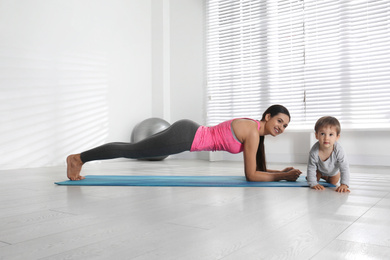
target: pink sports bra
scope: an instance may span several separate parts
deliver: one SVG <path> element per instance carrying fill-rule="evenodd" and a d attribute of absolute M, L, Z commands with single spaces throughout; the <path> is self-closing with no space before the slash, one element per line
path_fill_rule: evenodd
<path fill-rule="evenodd" d="M 202 126 L 199 127 L 195 135 L 191 148 L 190 152 L 197 151 L 226 151 L 234 154 L 242 152 L 244 147 L 242 143 L 236 137 L 232 128 L 232 122 L 236 119 L 232 119 L 221 123 L 215 126 L 210 127 Z M 235 118 L 238 119 L 246 119 L 254 121 L 258 124 L 258 131 L 260 128 L 260 122 L 256 120 L 248 118 Z"/>

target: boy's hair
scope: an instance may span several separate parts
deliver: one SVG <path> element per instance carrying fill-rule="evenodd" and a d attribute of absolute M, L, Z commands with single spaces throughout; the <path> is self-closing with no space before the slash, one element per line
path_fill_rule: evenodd
<path fill-rule="evenodd" d="M 338 135 L 339 135 L 341 131 L 341 127 L 339 121 L 335 117 L 329 116 L 324 116 L 317 120 L 316 124 L 315 125 L 315 129 L 314 127 L 316 134 L 322 128 L 328 126 L 332 126 L 336 127 L 337 136 Z"/>

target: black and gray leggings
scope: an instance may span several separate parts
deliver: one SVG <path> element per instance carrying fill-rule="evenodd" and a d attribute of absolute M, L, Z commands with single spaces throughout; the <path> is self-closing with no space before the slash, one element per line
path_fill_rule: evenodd
<path fill-rule="evenodd" d="M 81 153 L 81 159 L 84 163 L 89 161 L 98 160 L 119 158 L 123 157 L 125 158 L 140 159 L 164 156 L 175 154 L 190 150 L 197 130 L 200 125 L 190 120 L 179 120 L 163 131 L 155 134 L 145 139 L 135 143 L 116 142 L 112 143 L 108 143 L 103 145 Z"/>

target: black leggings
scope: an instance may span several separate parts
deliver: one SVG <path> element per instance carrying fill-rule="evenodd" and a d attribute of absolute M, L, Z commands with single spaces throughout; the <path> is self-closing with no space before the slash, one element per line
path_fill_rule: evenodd
<path fill-rule="evenodd" d="M 124 158 L 141 159 L 165 156 L 179 153 L 190 150 L 197 130 L 200 125 L 190 120 L 179 120 L 163 131 L 155 134 L 145 139 L 135 143 L 114 142 L 106 144 L 81 153 L 81 159 L 84 163 L 89 161 L 98 160 L 119 158 L 124 157 Z"/>

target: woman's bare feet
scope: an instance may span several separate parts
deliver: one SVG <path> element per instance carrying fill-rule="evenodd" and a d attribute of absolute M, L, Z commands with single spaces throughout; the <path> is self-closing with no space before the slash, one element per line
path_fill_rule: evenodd
<path fill-rule="evenodd" d="M 80 154 L 75 154 L 73 155 L 69 155 L 66 160 L 67 164 L 67 177 L 71 180 L 81 180 L 86 178 L 84 177 L 79 175 L 83 164 L 82 160 L 81 162 Z"/>

